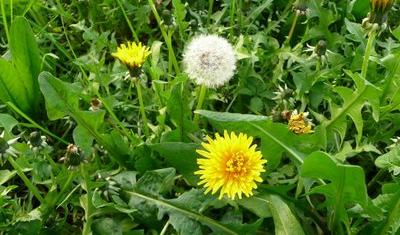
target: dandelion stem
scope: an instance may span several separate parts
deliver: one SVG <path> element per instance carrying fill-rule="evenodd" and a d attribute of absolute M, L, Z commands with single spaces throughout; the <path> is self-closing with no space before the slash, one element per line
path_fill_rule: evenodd
<path fill-rule="evenodd" d="M 164 226 L 161 232 L 160 231 L 160 235 L 165 235 L 170 224 L 170 223 L 169 219 Z"/>
<path fill-rule="evenodd" d="M 133 78 L 135 81 L 135 85 L 137 90 L 137 94 L 139 102 L 141 115 L 143 120 L 144 130 L 145 136 L 148 138 L 150 135 L 147 118 L 145 111 L 143 99 L 141 86 L 140 81 L 138 78 Z"/>
<path fill-rule="evenodd" d="M 204 85 L 202 85 L 200 89 L 198 101 L 196 108 L 196 110 L 200 110 L 202 108 L 205 98 L 207 91 L 207 87 Z M 199 115 L 196 113 L 194 116 L 194 122 L 197 126 L 199 119 Z"/>
<path fill-rule="evenodd" d="M 365 51 L 361 74 L 363 78 L 366 78 L 367 72 L 368 71 L 369 57 L 370 57 L 373 46 L 374 40 L 375 42 L 376 33 L 377 33 L 376 29 L 372 29 L 369 33 L 368 36 L 368 40 Z"/>
<path fill-rule="evenodd" d="M 287 38 L 285 44 L 289 44 L 293 35 L 295 28 L 296 27 L 299 15 L 299 14 L 297 11 L 296 13 L 293 20 L 292 25 Z"/>
<path fill-rule="evenodd" d="M 3 23 L 3 24 L 5 31 L 8 43 L 10 43 L 10 37 L 8 28 L 6 12 L 5 11 L 5 7 L 4 0 L 0 0 L 1 10 L 2 17 Z"/>
<path fill-rule="evenodd" d="M 207 24 L 210 25 L 211 21 L 211 17 L 213 8 L 214 0 L 209 0 L 208 16 L 207 17 Z"/>
<path fill-rule="evenodd" d="M 103 99 L 99 92 L 96 93 L 96 94 L 98 98 L 102 103 L 104 107 L 107 111 L 113 120 L 120 128 L 120 129 L 118 128 L 119 131 L 131 140 L 132 143 L 136 142 L 135 141 L 131 134 L 131 133 L 122 123 L 118 118 L 106 101 Z"/>
<path fill-rule="evenodd" d="M 163 37 L 165 41 L 169 52 L 170 58 L 172 60 L 176 74 L 178 74 L 180 73 L 180 69 L 178 63 L 173 49 L 171 40 L 166 31 L 162 20 L 158 13 L 154 3 L 153 0 L 148 0 L 150 7 L 156 19 L 160 29 Z"/>
<path fill-rule="evenodd" d="M 26 186 L 33 195 L 38 199 L 40 203 L 43 203 L 44 201 L 43 197 L 40 195 L 39 191 L 36 186 L 34 186 L 24 173 L 20 165 L 16 162 L 15 163 L 14 159 L 10 156 L 9 155 L 7 159 L 12 166 L 16 171 L 18 175 L 23 181 Z"/>

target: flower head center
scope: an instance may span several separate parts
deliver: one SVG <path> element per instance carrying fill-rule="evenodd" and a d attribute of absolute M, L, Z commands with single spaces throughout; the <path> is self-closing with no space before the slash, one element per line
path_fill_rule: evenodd
<path fill-rule="evenodd" d="M 0 154 L 5 154 L 7 150 L 8 150 L 10 146 L 9 145 L 5 139 L 0 137 Z"/>
<path fill-rule="evenodd" d="M 231 155 L 226 162 L 226 167 L 225 169 L 227 173 L 233 174 L 234 177 L 237 177 L 247 172 L 246 163 L 246 158 L 243 152 L 239 151 L 239 152 L 232 153 Z"/>

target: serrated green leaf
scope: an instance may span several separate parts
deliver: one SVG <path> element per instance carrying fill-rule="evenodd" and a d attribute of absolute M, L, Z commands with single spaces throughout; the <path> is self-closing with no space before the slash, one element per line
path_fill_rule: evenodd
<path fill-rule="evenodd" d="M 387 153 L 380 156 L 375 160 L 375 165 L 379 167 L 380 168 L 386 169 L 393 173 L 395 176 L 399 174 L 400 174 L 400 146 L 396 146 L 396 147 L 392 149 L 388 152 Z"/>
<path fill-rule="evenodd" d="M 358 133 L 357 138 L 359 140 L 361 139 L 363 128 L 362 109 L 367 103 L 372 107 L 372 115 L 375 121 L 379 121 L 379 110 L 381 90 L 363 78 L 358 74 L 354 74 L 347 70 L 347 74 L 355 81 L 356 91 L 346 87 L 336 87 L 335 91 L 340 95 L 343 100 L 343 104 L 340 106 L 332 102 L 330 104 L 331 114 L 331 118 L 322 122 L 322 124 L 326 129 L 328 133 L 336 132 L 340 134 L 341 139 L 344 139 L 346 133 L 347 125 L 346 117 L 349 116 L 354 123 Z"/>
<path fill-rule="evenodd" d="M 362 168 L 358 166 L 340 164 L 334 161 L 332 157 L 326 153 L 322 152 L 315 152 L 305 158 L 304 163 L 301 168 L 301 176 L 316 179 L 321 179 L 328 180 L 330 183 L 317 186 L 311 189 L 309 193 L 323 194 L 326 198 L 324 203 L 330 212 L 329 226 L 331 230 L 340 229 L 340 223 L 343 222 L 348 230 L 350 222 L 346 210 L 346 206 L 358 203 L 363 207 L 367 207 L 368 203 L 368 197 L 365 182 L 364 172 Z"/>

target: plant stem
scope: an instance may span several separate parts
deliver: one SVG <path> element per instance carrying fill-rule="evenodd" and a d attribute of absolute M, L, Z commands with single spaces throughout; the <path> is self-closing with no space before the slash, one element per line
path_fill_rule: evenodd
<path fill-rule="evenodd" d="M 214 0 L 209 0 L 209 5 L 207 19 L 207 25 L 210 25 L 211 21 L 211 17 L 213 8 Z"/>
<path fill-rule="evenodd" d="M 202 85 L 200 89 L 200 91 L 198 101 L 196 108 L 196 110 L 200 110 L 202 108 L 205 98 L 207 91 L 207 87 L 204 85 Z M 197 126 L 199 120 L 199 116 L 200 115 L 196 114 L 194 116 L 194 122 Z"/>
<path fill-rule="evenodd" d="M 145 135 L 148 139 L 150 135 L 147 118 L 145 111 L 143 99 L 141 86 L 139 78 L 131 78 L 135 80 L 135 84 L 137 91 L 138 101 L 139 99 L 140 110 L 143 121 Z"/>
<path fill-rule="evenodd" d="M 295 28 L 296 27 L 299 15 L 299 14 L 300 13 L 296 12 L 293 20 L 292 25 L 287 38 L 285 44 L 289 44 L 293 35 Z"/>
<path fill-rule="evenodd" d="M 139 41 L 138 37 L 130 21 L 128 16 L 127 15 L 125 10 L 120 0 L 117 0 L 119 6 L 123 14 L 125 19 L 132 34 L 133 38 L 137 41 Z"/>
<path fill-rule="evenodd" d="M 234 30 L 233 30 L 235 23 L 235 17 L 234 19 L 235 13 L 234 15 L 235 11 L 236 5 L 235 7 L 236 0 L 231 0 L 230 3 L 230 39 L 232 39 L 234 34 Z"/>
<path fill-rule="evenodd" d="M 377 31 L 374 29 L 373 29 L 369 32 L 368 36 L 368 40 L 365 51 L 361 74 L 363 78 L 366 78 L 367 72 L 368 71 L 369 57 L 370 57 L 373 46 L 373 42 L 374 43 Z"/>
<path fill-rule="evenodd" d="M 1 12 L 2 16 L 3 24 L 5 31 L 8 43 L 10 43 L 10 37 L 8 28 L 6 12 L 5 11 L 5 7 L 4 0 L 0 0 Z"/>
<path fill-rule="evenodd" d="M 159 235 L 165 235 L 165 233 L 166 233 L 168 228 L 170 224 L 170 223 L 169 219 L 164 226 L 162 230 Z"/>
<path fill-rule="evenodd" d="M 13 167 L 16 171 L 19 176 L 23 181 L 26 186 L 33 195 L 38 199 L 40 203 L 43 203 L 44 201 L 43 197 L 40 195 L 39 191 L 36 186 L 34 186 L 24 173 L 20 165 L 16 162 L 14 160 L 10 155 L 7 159 L 9 162 Z"/>
<path fill-rule="evenodd" d="M 42 131 L 50 136 L 67 145 L 69 144 L 69 142 L 59 137 L 43 127 L 37 123 L 33 120 L 27 115 L 12 103 L 10 102 L 5 103 L 18 114 L 29 122 L 34 125 L 34 127 Z"/>
<path fill-rule="evenodd" d="M 163 22 L 160 17 L 154 4 L 153 0 L 148 0 L 149 4 L 154 15 L 156 19 L 160 29 L 165 42 L 166 42 L 167 47 L 169 52 L 170 58 L 172 60 L 176 74 L 178 74 L 180 73 L 180 69 L 178 63 L 173 49 L 171 40 L 169 38 L 164 26 Z"/>
<path fill-rule="evenodd" d="M 102 102 L 103 106 L 110 115 L 113 120 L 120 128 L 121 129 L 120 132 L 130 139 L 132 143 L 134 143 L 136 142 L 134 138 L 132 137 L 131 133 L 122 123 L 115 114 L 112 109 L 102 97 L 98 91 L 96 94 L 96 95 L 98 99 Z"/>

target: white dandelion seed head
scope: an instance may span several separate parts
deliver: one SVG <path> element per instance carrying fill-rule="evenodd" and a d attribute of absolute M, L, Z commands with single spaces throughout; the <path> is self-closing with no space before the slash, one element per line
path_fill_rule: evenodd
<path fill-rule="evenodd" d="M 209 88 L 215 88 L 223 85 L 233 77 L 236 66 L 236 59 L 234 50 L 231 44 L 226 39 L 216 35 L 201 35 L 194 38 L 185 49 L 183 57 L 183 62 L 185 67 L 185 71 L 188 75 L 190 79 L 194 80 L 195 83 L 199 85 L 204 85 Z"/>

